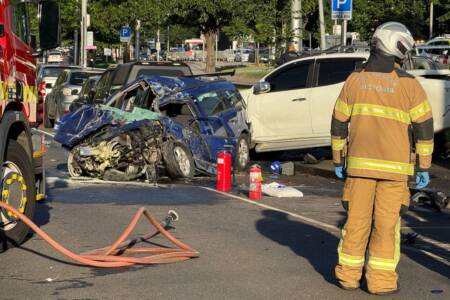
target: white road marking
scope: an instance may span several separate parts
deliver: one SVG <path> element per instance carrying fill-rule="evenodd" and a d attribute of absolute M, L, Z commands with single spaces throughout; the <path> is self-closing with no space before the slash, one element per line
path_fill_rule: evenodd
<path fill-rule="evenodd" d="M 36 129 L 32 129 L 32 131 L 40 133 L 50 137 L 53 138 L 55 137 L 55 135 L 51 133 L 43 131 L 44 130 Z"/>
<path fill-rule="evenodd" d="M 229 193 L 218 191 L 212 188 L 202 186 L 201 188 L 221 195 L 243 201 L 247 203 L 271 210 L 281 212 L 292 217 L 299 219 L 308 223 L 312 224 L 335 231 L 341 231 L 337 226 L 332 225 L 313 219 L 305 217 L 301 215 L 284 210 L 268 205 L 258 202 L 250 200 L 246 198 L 235 195 Z M 446 258 L 437 255 L 425 250 L 421 249 L 414 248 L 410 246 L 402 245 L 402 247 L 415 252 L 419 252 L 423 254 L 443 262 L 448 265 L 450 264 Z M 419 236 L 418 240 L 422 240 L 439 248 L 443 248 L 441 243 L 428 238 L 423 238 Z M 431 227 L 402 227 L 402 229 L 425 228 L 429 228 Z M 442 227 L 434 227 L 439 229 Z M 444 247 L 445 250 L 448 247 Z"/>
<path fill-rule="evenodd" d="M 284 210 L 258 202 L 247 199 L 246 198 L 231 194 L 223 192 L 218 191 L 212 188 L 206 187 L 200 187 L 206 190 L 210 191 L 229 197 L 236 199 L 267 209 L 284 213 L 285 214 L 290 216 L 315 225 L 329 229 L 337 231 L 340 231 L 340 228 L 336 227 L 336 226 L 325 223 L 309 218 L 302 216 L 301 215 Z"/>

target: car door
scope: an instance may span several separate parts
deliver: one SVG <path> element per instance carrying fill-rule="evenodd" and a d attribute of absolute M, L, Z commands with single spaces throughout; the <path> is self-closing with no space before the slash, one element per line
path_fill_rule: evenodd
<path fill-rule="evenodd" d="M 228 147 L 235 147 L 234 138 L 233 140 L 234 134 L 227 121 L 235 117 L 235 111 L 233 111 L 227 102 L 218 90 L 206 92 L 197 96 L 196 102 L 198 111 L 198 119 L 200 126 L 200 134 L 208 146 L 210 155 L 210 159 L 212 162 L 220 151 Z"/>
<path fill-rule="evenodd" d="M 289 63 L 276 70 L 265 79 L 270 85 L 271 88 L 270 92 L 256 95 L 252 94 L 248 99 L 248 119 L 251 124 L 252 132 L 252 139 L 259 142 L 264 141 L 293 140 L 307 138 L 312 135 L 311 119 L 309 106 L 310 98 L 310 89 L 309 87 L 311 78 L 310 74 L 312 70 L 314 60 L 302 61 Z"/>
<path fill-rule="evenodd" d="M 226 110 L 222 113 L 222 118 L 227 124 L 231 131 L 234 138 L 239 138 L 239 137 L 243 131 L 247 130 L 247 126 L 245 116 L 245 106 L 242 97 L 239 92 L 236 88 L 232 87 L 221 91 L 222 95 L 224 99 L 228 104 L 230 108 Z"/>
<path fill-rule="evenodd" d="M 357 69 L 362 67 L 362 64 L 365 59 L 361 57 L 348 57 L 342 58 L 334 58 L 326 59 L 318 58 L 316 61 L 314 81 L 311 90 L 311 99 L 310 104 L 312 128 L 315 136 L 320 137 L 328 137 L 330 134 L 331 118 L 335 102 L 338 97 L 346 79 L 347 79 L 349 75 Z"/>

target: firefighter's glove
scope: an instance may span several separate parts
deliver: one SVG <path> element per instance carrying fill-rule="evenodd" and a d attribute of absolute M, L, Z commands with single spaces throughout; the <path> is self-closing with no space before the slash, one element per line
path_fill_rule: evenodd
<path fill-rule="evenodd" d="M 336 166 L 335 169 L 335 173 L 338 178 L 343 180 L 346 177 L 345 174 L 344 166 Z"/>
<path fill-rule="evenodd" d="M 428 186 L 428 185 L 430 181 L 429 173 L 427 172 L 417 172 L 416 177 L 416 188 L 418 189 L 422 189 Z"/>

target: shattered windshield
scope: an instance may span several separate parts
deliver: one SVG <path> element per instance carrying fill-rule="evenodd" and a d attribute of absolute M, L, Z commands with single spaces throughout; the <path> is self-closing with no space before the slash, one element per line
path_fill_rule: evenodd
<path fill-rule="evenodd" d="M 226 104 L 217 92 L 209 92 L 198 96 L 198 102 L 207 116 L 214 116 L 214 115 L 223 111 L 227 109 L 227 108 Z"/>

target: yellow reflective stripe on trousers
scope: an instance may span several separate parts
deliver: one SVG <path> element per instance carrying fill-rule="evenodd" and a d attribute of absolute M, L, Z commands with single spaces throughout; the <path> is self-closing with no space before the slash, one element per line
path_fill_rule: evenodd
<path fill-rule="evenodd" d="M 376 269 L 391 271 L 395 271 L 400 259 L 400 231 L 401 219 L 399 218 L 396 224 L 395 231 L 394 259 L 389 259 L 379 258 L 371 256 L 369 258 L 368 264 L 371 268 Z"/>
<path fill-rule="evenodd" d="M 409 113 L 412 120 L 413 121 L 415 121 L 420 118 L 426 114 L 431 111 L 431 106 L 428 100 L 425 100 L 424 102 L 412 109 L 411 109 Z"/>
<path fill-rule="evenodd" d="M 414 165 L 411 164 L 380 160 L 364 158 L 350 157 L 347 160 L 347 167 L 350 168 L 368 170 L 387 172 L 399 174 L 410 175 L 414 175 Z"/>
<path fill-rule="evenodd" d="M 338 250 L 339 264 L 341 265 L 345 265 L 355 267 L 362 267 L 364 264 L 365 260 L 364 256 L 354 256 L 345 254 L 342 250 L 342 246 L 346 231 L 344 230 L 345 229 L 341 230 L 341 238 L 339 243 Z"/>
<path fill-rule="evenodd" d="M 352 106 L 347 105 L 345 102 L 340 99 L 339 98 L 336 102 L 335 109 L 336 111 L 340 112 L 345 115 L 345 116 L 350 117 L 352 109 Z"/>
<path fill-rule="evenodd" d="M 417 154 L 427 156 L 432 155 L 434 149 L 434 145 L 432 144 L 427 144 L 417 143 L 416 146 L 416 152 Z"/>
<path fill-rule="evenodd" d="M 343 150 L 347 142 L 347 140 L 345 139 L 332 139 L 332 150 L 335 151 L 339 151 Z"/>
<path fill-rule="evenodd" d="M 406 124 L 410 124 L 411 120 L 409 114 L 401 110 L 389 107 L 379 105 L 367 104 L 362 104 L 361 103 L 353 105 L 352 116 L 357 115 L 364 115 L 369 116 L 380 117 L 389 119 L 401 122 Z"/>

